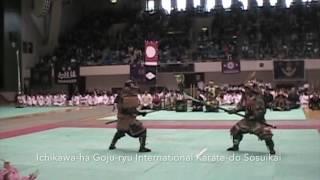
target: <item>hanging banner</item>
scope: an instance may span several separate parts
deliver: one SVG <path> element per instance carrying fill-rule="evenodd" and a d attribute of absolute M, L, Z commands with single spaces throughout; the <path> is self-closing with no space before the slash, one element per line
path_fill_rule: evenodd
<path fill-rule="evenodd" d="M 155 85 L 156 84 L 157 68 L 156 70 L 157 66 L 145 66 L 145 84 L 151 85 Z"/>
<path fill-rule="evenodd" d="M 241 71 L 240 66 L 240 61 L 236 61 L 232 60 L 233 61 L 222 61 L 221 66 L 222 64 L 222 72 L 226 74 L 240 73 L 239 72 Z"/>
<path fill-rule="evenodd" d="M 287 60 L 285 61 L 275 61 L 273 62 L 274 68 L 274 79 L 277 80 L 304 80 L 305 78 L 305 68 L 304 61 L 302 60 Z"/>
<path fill-rule="evenodd" d="M 150 66 L 157 66 L 158 64 L 159 57 L 158 56 L 158 41 L 145 41 L 145 65 Z"/>
<path fill-rule="evenodd" d="M 61 84 L 68 84 L 77 83 L 79 76 L 79 66 L 76 64 L 72 64 L 68 65 L 55 65 L 55 77 L 56 83 Z"/>

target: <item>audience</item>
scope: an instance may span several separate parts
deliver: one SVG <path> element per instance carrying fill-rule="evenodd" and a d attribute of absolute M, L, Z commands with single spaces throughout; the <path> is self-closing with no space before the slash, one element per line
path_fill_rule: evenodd
<path fill-rule="evenodd" d="M 125 13 L 103 12 L 98 12 L 82 19 L 80 23 L 71 30 L 60 37 L 59 45 L 53 53 L 42 58 L 39 64 L 45 65 L 59 63 L 77 62 L 83 65 L 105 65 L 138 63 L 143 61 L 144 40 L 159 40 L 159 55 L 161 63 L 173 63 L 205 61 L 232 59 L 246 59 L 250 60 L 271 59 L 320 58 L 320 52 L 320 6 L 314 3 L 306 3 L 302 5 L 296 5 L 289 8 L 282 8 L 269 6 L 263 7 L 257 7 L 250 10 L 241 10 L 242 6 L 235 6 L 229 11 L 221 9 L 207 13 L 197 10 L 181 11 L 173 10 L 169 16 L 164 10 L 148 12 L 135 9 L 129 10 Z M 191 28 L 195 18 L 204 16 L 212 17 L 211 27 L 203 27 L 199 33 Z M 112 30 L 113 25 L 119 26 L 119 30 Z"/>
<path fill-rule="evenodd" d="M 315 110 L 320 108 L 320 93 L 309 88 L 309 86 L 304 85 L 300 87 L 294 87 L 290 89 L 279 87 L 272 87 L 270 83 L 264 83 L 257 81 L 249 81 L 258 88 L 265 101 L 267 108 L 277 111 L 286 111 L 301 107 L 308 107 Z M 51 94 L 39 93 L 23 94 L 17 95 L 17 100 L 20 105 L 34 107 L 55 106 L 59 107 L 64 106 L 88 106 L 113 105 L 117 95 L 104 91 L 95 90 L 93 91 L 82 94 L 76 93 L 69 97 L 63 92 Z M 231 85 L 225 84 L 221 85 L 217 85 L 212 81 L 210 81 L 206 84 L 204 84 L 205 88 L 203 89 L 198 88 L 195 97 L 199 100 L 215 106 L 210 112 L 217 112 L 217 105 L 228 106 L 234 106 L 241 103 L 243 93 L 246 87 L 245 85 Z M 183 101 L 187 98 L 178 90 L 170 90 L 164 89 L 161 91 L 145 91 L 137 95 L 142 109 L 147 110 L 153 109 L 157 110 L 162 109 L 171 110 L 175 110 L 177 100 L 178 101 Z M 201 111 L 204 107 L 199 103 L 193 102 L 192 105 L 193 111 Z M 206 109 L 210 108 L 206 105 Z"/>

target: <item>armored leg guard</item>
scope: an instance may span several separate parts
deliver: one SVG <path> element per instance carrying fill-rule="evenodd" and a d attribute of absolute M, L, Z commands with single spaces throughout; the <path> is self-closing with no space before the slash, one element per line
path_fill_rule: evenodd
<path fill-rule="evenodd" d="M 151 150 L 145 147 L 146 143 L 146 135 L 147 133 L 146 132 L 144 133 L 139 137 L 140 147 L 139 152 L 151 152 Z"/>
<path fill-rule="evenodd" d="M 275 155 L 276 153 L 274 149 L 274 143 L 272 139 L 266 139 L 265 141 L 266 145 L 268 148 L 271 155 Z"/>
<path fill-rule="evenodd" d="M 233 146 L 227 149 L 227 151 L 238 151 L 239 149 L 239 145 L 243 137 L 243 134 L 239 133 L 239 134 L 233 136 Z"/>
<path fill-rule="evenodd" d="M 119 131 L 118 130 L 115 134 L 109 147 L 109 151 L 110 150 L 116 149 L 116 146 L 115 146 L 118 140 L 121 138 L 125 136 L 125 132 Z"/>

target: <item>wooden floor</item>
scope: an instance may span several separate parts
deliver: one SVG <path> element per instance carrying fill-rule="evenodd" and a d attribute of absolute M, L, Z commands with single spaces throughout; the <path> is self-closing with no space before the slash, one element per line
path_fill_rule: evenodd
<path fill-rule="evenodd" d="M 75 108 L 71 110 L 43 113 L 32 115 L 21 116 L 13 118 L 8 118 L 0 119 L 0 139 L 18 136 L 19 135 L 27 134 L 62 127 L 73 127 L 96 128 L 115 128 L 115 123 L 113 124 L 105 125 L 105 121 L 99 120 L 98 119 L 108 116 L 112 116 L 116 113 L 112 111 L 112 107 L 83 107 L 79 108 Z M 228 129 L 234 125 L 237 121 L 164 121 L 159 120 L 155 121 L 142 121 L 147 128 L 160 129 Z M 276 121 L 272 121 L 272 124 L 278 127 L 278 129 L 316 129 L 320 130 L 320 111 L 312 111 L 305 108 L 304 112 L 306 116 L 307 120 L 295 121 L 288 120 Z"/>
<path fill-rule="evenodd" d="M 304 111 L 307 118 L 307 119 L 314 120 L 320 120 L 320 111 L 319 110 L 317 111 L 310 110 L 309 108 L 305 108 Z"/>

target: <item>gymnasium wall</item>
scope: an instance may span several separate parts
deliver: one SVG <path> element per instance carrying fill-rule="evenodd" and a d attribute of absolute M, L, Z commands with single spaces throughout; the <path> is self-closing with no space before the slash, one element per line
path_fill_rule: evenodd
<path fill-rule="evenodd" d="M 1 28 L 0 33 L 1 33 L 0 36 L 0 43 L 1 41 L 0 46 L 0 89 L 3 89 L 4 85 L 3 82 L 4 84 L 4 62 L 3 64 L 4 58 L 4 28 Z M 4 5 L 3 1 L 0 1 L 0 27 L 4 27 Z"/>
<path fill-rule="evenodd" d="M 241 61 L 241 72 L 234 74 L 225 74 L 221 72 L 221 62 L 201 63 L 195 63 L 195 72 L 189 72 L 192 73 L 203 73 L 205 82 L 212 80 L 217 84 L 240 84 L 244 83 L 253 77 L 257 79 L 272 83 L 274 85 L 282 83 L 286 83 L 288 84 L 310 82 L 308 83 L 312 84 L 317 87 L 320 87 L 320 60 L 305 60 L 305 66 L 306 70 L 304 82 L 299 82 L 295 81 L 293 82 L 275 81 L 274 78 L 272 61 Z M 86 88 L 89 89 L 99 88 L 100 89 L 109 89 L 113 87 L 122 87 L 123 83 L 129 78 L 129 65 L 123 65 L 121 66 L 109 66 L 81 67 L 80 72 L 81 75 L 86 77 Z M 174 89 L 177 87 L 175 77 L 174 78 L 175 73 L 157 73 L 157 86 L 164 86 L 170 89 Z"/>
<path fill-rule="evenodd" d="M 3 36 L 3 54 L 2 58 L 3 77 L 2 75 L 3 81 L 3 86 L 1 91 L 17 91 L 17 73 L 16 49 L 20 49 L 21 43 L 21 0 L 2 0 L 4 10 L 3 17 L 4 23 L 3 21 L 4 26 L 3 31 L 4 29 Z M 15 50 L 11 45 L 11 41 L 17 41 Z"/>

